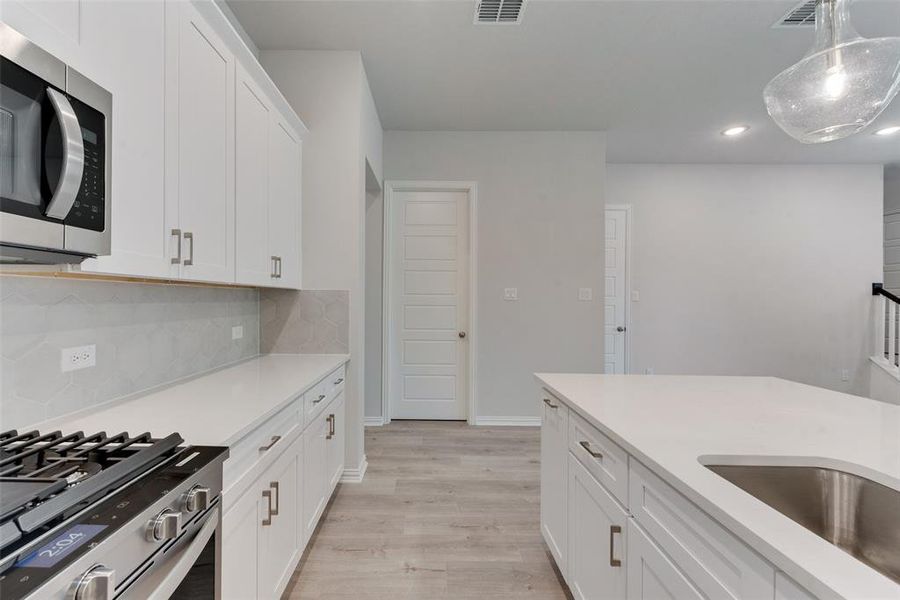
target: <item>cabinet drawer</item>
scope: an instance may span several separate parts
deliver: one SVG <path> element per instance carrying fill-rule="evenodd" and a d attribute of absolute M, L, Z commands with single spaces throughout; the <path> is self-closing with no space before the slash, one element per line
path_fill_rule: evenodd
<path fill-rule="evenodd" d="M 570 416 L 569 423 L 568 444 L 570 452 L 587 468 L 590 473 L 616 497 L 623 505 L 628 506 L 628 455 L 624 450 L 573 411 Z"/>
<path fill-rule="evenodd" d="M 638 523 L 673 561 L 704 597 L 712 599 L 749 599 L 771 598 L 773 594 L 774 568 L 720 525 L 636 460 L 632 460 L 629 473 L 630 489 L 629 495 L 631 512 Z"/>
<path fill-rule="evenodd" d="M 311 423 L 334 398 L 344 389 L 345 368 L 343 365 L 332 372 L 304 394 L 304 409 L 306 418 L 305 423 Z"/>
<path fill-rule="evenodd" d="M 224 464 L 223 473 L 223 489 L 227 490 L 249 473 L 259 474 L 256 470 L 258 464 L 268 456 L 276 455 L 285 449 L 290 442 L 291 435 L 301 427 L 301 398 L 298 398 L 231 447 L 229 457 Z"/>

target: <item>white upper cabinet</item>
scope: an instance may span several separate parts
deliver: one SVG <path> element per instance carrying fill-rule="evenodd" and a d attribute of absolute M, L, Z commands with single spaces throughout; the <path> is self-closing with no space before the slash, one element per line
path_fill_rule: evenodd
<path fill-rule="evenodd" d="M 301 145 L 300 138 L 268 102 L 251 75 L 239 66 L 237 72 L 235 131 L 236 135 L 236 282 L 242 284 L 291 288 L 300 288 L 300 259 Z"/>
<path fill-rule="evenodd" d="M 269 251 L 269 135 L 270 109 L 264 95 L 250 76 L 242 67 L 238 65 L 236 82 L 235 149 L 236 161 L 235 172 L 236 210 L 236 283 L 265 286 L 271 284 L 275 274 L 275 266 Z"/>
<path fill-rule="evenodd" d="M 270 124 L 269 181 L 269 243 L 271 256 L 275 256 L 276 270 L 273 286 L 299 289 L 301 276 L 300 253 L 301 163 L 301 147 L 299 138 L 283 120 L 276 118 Z"/>
<path fill-rule="evenodd" d="M 3 21 L 113 93 L 112 139 L 112 254 L 83 262 L 82 271 L 143 277 L 291 288 L 300 288 L 301 140 L 306 129 L 213 0 L 130 0 L 49 0 L 45 2 L 3 0 Z"/>
<path fill-rule="evenodd" d="M 85 66 L 91 71 L 88 75 L 109 90 L 113 96 L 112 137 L 112 242 L 111 255 L 85 261 L 81 269 L 88 271 L 167 278 L 177 276 L 177 268 L 170 262 L 164 199 L 164 121 L 165 33 L 165 4 L 157 2 L 83 2 L 81 9 L 81 38 Z M 127 60 L 110 60 L 110 56 L 120 54 L 119 49 L 127 49 Z"/>
<path fill-rule="evenodd" d="M 174 211 L 177 203 L 177 227 L 173 219 L 171 229 L 181 231 L 181 275 L 183 279 L 217 282 L 234 282 L 234 135 L 235 59 L 227 46 L 190 2 L 168 3 L 167 26 L 167 49 L 175 49 L 167 56 L 167 144 L 166 153 L 169 179 L 166 202 Z"/>

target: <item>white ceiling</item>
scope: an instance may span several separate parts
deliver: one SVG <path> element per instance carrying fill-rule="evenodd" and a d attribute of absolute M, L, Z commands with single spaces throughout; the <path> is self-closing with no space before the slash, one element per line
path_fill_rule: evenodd
<path fill-rule="evenodd" d="M 521 25 L 473 25 L 475 0 L 228 0 L 229 6 L 260 49 L 360 50 L 385 130 L 608 130 L 611 162 L 863 162 L 900 163 L 900 137 L 878 137 L 867 134 L 825 145 L 805 146 L 787 137 L 767 117 L 760 93 L 769 79 L 804 55 L 812 40 L 812 29 L 771 28 L 798 0 L 528 0 Z M 900 36 L 900 0 L 859 0 L 852 11 L 857 28 L 865 36 Z M 878 119 L 876 126 L 900 123 L 900 97 Z M 724 139 L 718 132 L 732 124 L 750 124 L 751 132 L 737 139 Z"/>

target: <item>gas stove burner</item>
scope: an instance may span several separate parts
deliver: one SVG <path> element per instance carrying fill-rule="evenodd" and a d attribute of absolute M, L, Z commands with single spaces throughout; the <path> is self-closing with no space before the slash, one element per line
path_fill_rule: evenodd
<path fill-rule="evenodd" d="M 176 452 L 182 438 L 176 434 L 161 440 L 155 439 L 147 432 L 133 437 L 126 432 L 110 436 L 103 432 L 87 436 L 81 431 L 65 435 L 58 431 L 41 435 L 37 430 L 21 433 L 15 430 L 0 433 L 0 548 L 6 554 L 6 548 L 24 543 L 96 499 L 108 494 L 124 482 L 136 478 Z"/>
<path fill-rule="evenodd" d="M 198 553 L 195 578 L 214 592 L 214 582 L 204 565 L 215 565 L 215 551 L 221 519 L 222 466 L 229 453 L 227 447 L 185 446 L 178 433 L 157 439 L 146 433 L 138 435 L 75 432 L 71 434 L 8 431 L 0 434 L 0 598 L 12 600 L 62 599 L 87 589 L 92 578 L 103 579 L 108 592 L 138 598 L 155 596 L 166 572 L 189 551 Z M 173 596 L 165 586 L 159 596 L 195 599 L 195 595 L 187 592 Z"/>

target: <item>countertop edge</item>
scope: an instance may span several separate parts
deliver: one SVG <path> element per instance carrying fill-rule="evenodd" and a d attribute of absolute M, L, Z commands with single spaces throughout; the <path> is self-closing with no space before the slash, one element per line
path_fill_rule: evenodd
<path fill-rule="evenodd" d="M 619 445 L 664 481 L 750 548 L 809 591 L 815 594 L 817 598 L 840 600 L 858 597 L 835 589 L 812 573 L 802 567 L 794 560 L 731 516 L 714 502 L 703 495 L 610 428 L 548 381 L 546 378 L 566 374 L 542 373 L 534 373 L 534 377 L 540 386 L 552 393 L 568 407 Z M 873 577 L 892 583 L 888 578 L 872 570 Z M 893 596 L 865 596 L 874 599 L 888 598 Z M 848 555 L 847 560 L 854 560 Z"/>
<path fill-rule="evenodd" d="M 286 397 L 278 399 L 265 410 L 257 414 L 251 419 L 243 423 L 239 429 L 220 442 L 212 443 L 198 443 L 202 445 L 215 445 L 231 447 L 240 440 L 317 384 L 332 371 L 350 362 L 350 354 L 296 354 L 274 353 L 259 355 L 224 365 L 220 367 L 127 395 L 107 402 L 55 417 L 28 426 L 27 429 L 65 429 L 66 422 L 89 419 L 95 416 L 102 420 L 102 413 L 118 409 L 128 404 L 137 403 L 185 385 L 190 385 L 206 377 L 212 377 L 231 369 L 236 369 L 255 361 L 263 360 L 267 357 L 296 357 L 300 360 L 305 357 L 324 361 L 317 374 L 289 393 Z M 198 444 L 190 439 L 185 439 L 186 444 Z"/>
<path fill-rule="evenodd" d="M 327 356 L 333 356 L 335 361 L 322 370 L 321 374 L 313 378 L 308 384 L 293 392 L 286 398 L 280 401 L 266 412 L 247 424 L 239 431 L 223 442 L 223 445 L 230 447 L 242 439 L 250 432 L 257 428 L 280 411 L 296 400 L 298 396 L 303 394 L 313 387 L 332 371 L 337 368 L 348 363 L 350 359 L 349 355 L 313 355 L 318 357 Z M 270 356 L 292 356 L 288 354 L 271 354 Z"/>

